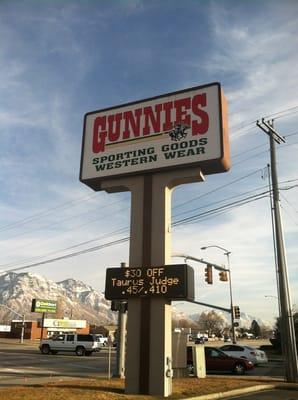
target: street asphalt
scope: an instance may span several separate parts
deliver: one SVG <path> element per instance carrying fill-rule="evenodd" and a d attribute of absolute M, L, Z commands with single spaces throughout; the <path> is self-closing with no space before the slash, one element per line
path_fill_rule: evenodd
<path fill-rule="evenodd" d="M 70 374 L 68 370 L 56 370 L 54 362 L 55 358 L 49 357 L 46 370 L 38 370 L 39 365 L 30 364 L 32 370 L 30 374 L 28 368 L 25 364 L 18 367 L 11 366 L 5 363 L 9 363 L 9 359 L 4 360 L 0 380 L 0 387 L 26 386 L 75 379 L 81 379 L 88 378 L 95 374 L 98 375 L 98 363 L 103 361 L 106 357 L 107 350 L 103 350 L 102 354 L 98 353 L 92 357 L 86 359 L 91 360 L 91 364 L 86 364 L 86 369 L 78 375 L 75 369 L 78 361 L 78 357 L 68 355 L 64 357 L 73 370 Z M 258 380 L 262 381 L 260 385 L 253 387 L 235 390 L 228 392 L 216 393 L 211 395 L 199 396 L 190 398 L 187 400 L 207 400 L 224 399 L 253 400 L 298 400 L 298 384 L 290 384 L 284 383 L 283 377 L 273 373 L 266 377 L 261 376 L 263 370 L 258 367 L 255 369 L 259 375 Z M 4 339 L 0 339 L 0 352 L 3 352 L 5 348 L 11 355 L 12 360 L 19 353 L 25 359 L 25 353 L 32 353 L 31 356 L 40 354 L 38 350 L 38 341 L 25 341 L 21 344 L 18 340 Z M 275 355 L 270 358 L 269 366 L 282 368 L 283 361 L 281 355 Z M 97 371 L 92 372 L 93 368 L 92 359 L 97 361 Z M 244 379 L 253 379 L 256 375 L 247 375 Z M 26 374 L 22 373 L 22 367 L 27 367 Z M 102 375 L 106 378 L 106 371 Z M 21 369 L 18 374 L 17 368 Z M 267 369 L 267 373 L 272 371 Z"/>

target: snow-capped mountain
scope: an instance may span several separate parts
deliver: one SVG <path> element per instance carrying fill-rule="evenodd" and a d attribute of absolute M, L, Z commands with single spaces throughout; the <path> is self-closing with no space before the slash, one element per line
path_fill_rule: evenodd
<path fill-rule="evenodd" d="M 240 315 L 240 320 L 239 327 L 242 328 L 249 329 L 251 326 L 253 320 L 255 320 L 260 326 L 264 326 L 271 327 L 272 324 L 266 321 L 264 321 L 260 319 L 243 312 L 241 312 Z M 224 325 L 226 326 L 230 326 L 231 322 L 231 318 L 229 313 L 217 310 L 216 313 L 218 315 L 224 320 Z M 196 313 L 189 316 L 189 318 L 193 320 L 194 321 L 198 321 L 199 317 L 200 317 L 200 313 Z M 205 311 L 207 312 L 211 310 L 210 309 Z"/>
<path fill-rule="evenodd" d="M 32 299 L 36 298 L 54 300 L 58 301 L 58 311 L 56 317 L 60 317 L 64 316 L 75 319 L 85 319 L 91 324 L 95 324 L 99 325 L 106 324 L 114 324 L 116 321 L 116 314 L 110 310 L 110 302 L 105 299 L 103 294 L 96 291 L 92 287 L 73 279 L 68 279 L 61 282 L 54 282 L 34 273 L 11 273 L 4 273 L 0 275 L 0 305 L 3 304 L 20 314 L 25 314 L 26 319 L 35 319 L 40 318 L 40 314 L 32 313 L 31 310 Z M 0 321 L 9 320 L 17 317 L 5 307 L 0 307 Z"/>
<path fill-rule="evenodd" d="M 25 314 L 26 319 L 37 319 L 41 317 L 41 314 L 31 312 L 32 299 L 37 298 L 41 299 L 56 300 L 58 303 L 58 313 L 54 316 L 58 318 L 65 317 L 76 319 L 85 319 L 91 324 L 101 325 L 106 324 L 115 324 L 117 320 L 117 313 L 111 311 L 110 306 L 110 302 L 105 299 L 103 294 L 95 290 L 81 281 L 73 279 L 69 279 L 59 282 L 55 282 L 37 274 L 31 273 L 18 273 L 11 272 L 0 274 L 0 322 L 10 321 L 12 318 L 17 320 L 17 316 L 1 305 L 5 305 L 21 315 Z M 179 326 L 183 324 L 189 327 L 199 319 L 200 314 L 186 315 L 174 307 L 173 310 L 173 324 Z M 241 312 L 240 327 L 246 328 L 250 328 L 252 321 L 256 320 L 259 325 L 265 325 L 270 326 L 270 324 L 248 314 Z M 230 326 L 230 314 L 216 310 L 216 313 L 226 321 L 226 326 Z"/>

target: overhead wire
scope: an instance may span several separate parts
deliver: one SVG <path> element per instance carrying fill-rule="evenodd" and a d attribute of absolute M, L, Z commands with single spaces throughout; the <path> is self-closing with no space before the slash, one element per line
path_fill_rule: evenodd
<path fill-rule="evenodd" d="M 269 190 L 264 192 L 257 195 L 251 196 L 236 202 L 229 203 L 224 206 L 209 210 L 205 212 L 177 221 L 172 224 L 173 227 L 197 222 L 198 219 L 203 218 L 210 217 L 224 212 L 231 211 L 231 209 L 236 208 L 261 199 L 268 197 Z M 64 259 L 100 250 L 108 247 L 126 242 L 131 238 L 125 237 L 107 243 L 82 250 L 51 259 L 42 261 L 36 263 L 18 267 L 11 268 L 1 272 L 11 272 L 31 268 L 50 263 Z M 298 186 L 298 185 L 294 185 L 293 188 Z M 291 188 L 287 188 L 288 191 Z"/>
<path fill-rule="evenodd" d="M 50 228 L 57 225 L 61 226 L 61 223 L 66 222 L 64 221 L 74 220 L 74 216 L 68 216 L 70 217 L 63 218 L 56 221 L 50 223 L 44 226 L 40 227 L 33 228 L 27 231 L 18 233 L 18 234 L 2 239 L 2 241 L 10 240 L 10 239 L 24 235 L 36 231 L 41 231 L 45 229 Z M 72 227 L 70 228 L 73 232 L 73 229 L 77 229 L 89 223 L 93 223 L 97 221 L 95 220 L 93 216 L 92 219 L 88 222 L 86 222 L 82 225 L 77 226 L 79 227 Z M 101 210 L 111 206 L 119 203 L 123 200 L 119 200 L 112 203 L 107 204 L 101 207 Z M 86 214 L 90 214 L 90 210 L 88 211 L 80 214 L 76 214 L 75 217 L 76 218 Z M 115 213 L 114 211 L 113 214 Z"/>
<path fill-rule="evenodd" d="M 218 190 L 219 190 L 223 187 L 225 187 L 228 185 L 224 185 L 200 196 L 195 198 L 176 206 L 176 207 L 180 207 L 183 206 L 188 203 L 194 201 L 194 200 Z M 32 218 L 38 218 L 41 214 L 47 215 L 48 212 L 46 211 L 45 213 L 41 213 L 35 214 L 36 215 L 24 219 L 18 222 L 21 224 L 27 223 L 27 221 L 30 222 L 34 219 Z M 1 228 L 4 229 L 9 227 L 9 229 L 13 226 L 14 226 L 18 223 L 14 223 L 5 226 Z M 240 202 L 240 199 L 238 204 L 238 201 L 237 204 L 234 204 L 234 208 L 235 207 L 243 204 L 240 204 L 243 199 L 244 202 L 244 199 L 243 198 Z M 289 135 L 286 135 L 287 137 L 296 135 L 298 133 L 296 132 Z M 259 198 L 256 198 L 255 200 L 251 199 L 246 201 L 249 202 L 259 200 Z M 206 212 L 207 214 L 204 216 L 202 217 L 208 217 L 210 212 L 210 210 Z M 57 206 L 47 211 L 55 210 L 56 209 L 60 207 L 58 206 Z M 175 222 L 176 226 L 179 226 L 178 223 L 182 223 L 181 221 L 177 221 Z M 262 146 L 255 146 L 257 147 L 251 149 L 250 151 L 252 151 Z M 70 248 L 77 246 L 81 246 L 83 244 L 76 244 L 78 245 L 70 246 Z M 281 113 L 278 114 L 284 113 L 289 109 L 279 112 Z M 198 216 L 193 216 L 191 217 L 187 217 L 190 218 L 198 218 Z M 96 193 L 95 193 L 90 196 L 87 197 L 91 197 L 95 196 Z M 219 212 L 221 212 L 218 210 L 214 210 L 214 213 Z M 72 203 L 75 201 L 72 201 L 65 203 L 65 205 L 68 203 Z M 232 182 L 234 183 L 238 181 L 238 179 L 234 181 Z M 243 178 L 239 178 L 240 180 L 245 178 L 241 177 Z M 59 252 L 64 250 L 60 250 L 56 252 Z M 227 207 L 229 205 L 227 205 L 223 207 Z M 97 240 L 99 239 L 94 239 L 94 241 Z M 271 115 L 275 115 L 277 114 L 273 114 Z M 0 227 L 0 231 L 1 233 L 1 229 Z M 239 154 L 238 156 L 235 157 L 239 157 Z M 286 113 L 285 116 L 287 116 Z M 253 122 L 249 123 L 252 124 L 252 123 Z M 256 172 L 257 171 L 253 172 L 256 173 Z M 83 200 L 84 199 L 80 200 L 83 201 Z M 118 241 L 115 242 L 118 243 Z M 292 107 L 295 108 L 297 107 Z"/>
<path fill-rule="evenodd" d="M 40 256 L 37 256 L 20 260 L 6 264 L 0 264 L 0 268 L 6 268 L 13 265 L 17 262 L 19 264 L 23 263 L 27 263 L 30 261 L 37 260 L 46 257 L 69 250 L 79 247 L 104 239 L 127 232 L 129 229 L 128 227 L 124 227 L 103 235 L 99 237 L 95 238 L 82 242 L 76 244 L 62 249 L 55 250 Z"/>
<path fill-rule="evenodd" d="M 18 221 L 3 226 L 1 227 L 0 225 L 0 232 L 4 231 L 5 230 L 14 228 L 16 226 L 23 225 L 29 222 L 31 222 L 41 217 L 42 216 L 48 215 L 57 210 L 58 209 L 62 209 L 67 208 L 72 206 L 72 204 L 78 203 L 83 201 L 85 200 L 89 200 L 94 197 L 97 193 L 92 193 L 92 194 L 62 203 L 61 204 L 30 216 Z"/>

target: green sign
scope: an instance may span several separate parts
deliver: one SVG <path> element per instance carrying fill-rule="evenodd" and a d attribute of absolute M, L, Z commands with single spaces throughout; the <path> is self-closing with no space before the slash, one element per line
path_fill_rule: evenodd
<path fill-rule="evenodd" d="M 56 313 L 57 311 L 57 303 L 56 301 L 40 299 L 33 299 L 32 302 L 31 312 L 42 313 Z"/>
<path fill-rule="evenodd" d="M 106 275 L 105 298 L 111 300 L 117 300 L 141 297 L 165 297 L 171 299 L 194 299 L 194 270 L 188 265 L 168 265 L 155 267 L 137 268 L 107 268 Z"/>

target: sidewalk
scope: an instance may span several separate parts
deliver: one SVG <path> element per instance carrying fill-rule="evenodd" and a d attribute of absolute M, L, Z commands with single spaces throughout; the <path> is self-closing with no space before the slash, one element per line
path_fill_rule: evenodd
<path fill-rule="evenodd" d="M 7 345 L 18 346 L 29 346 L 38 348 L 39 342 L 39 340 L 34 340 L 24 339 L 23 343 L 20 342 L 20 339 L 16 338 L 0 338 L 0 347 L 2 343 L 3 344 L 7 346 Z"/>

